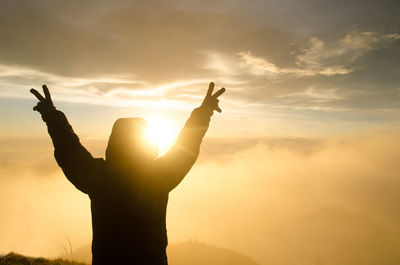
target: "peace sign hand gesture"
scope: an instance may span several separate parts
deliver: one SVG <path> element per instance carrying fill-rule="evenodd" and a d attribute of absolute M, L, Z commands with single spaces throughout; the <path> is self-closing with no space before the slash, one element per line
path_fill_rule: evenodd
<path fill-rule="evenodd" d="M 32 109 L 35 111 L 39 111 L 37 112 L 41 113 L 42 117 L 51 111 L 55 110 L 55 107 L 52 101 L 51 96 L 49 90 L 46 85 L 43 85 L 42 87 L 45 97 L 44 97 L 36 90 L 32 88 L 30 91 L 32 94 L 36 96 L 36 97 L 39 101 L 35 107 Z"/>
<path fill-rule="evenodd" d="M 218 97 L 224 93 L 225 92 L 225 88 L 222 88 L 212 95 L 212 93 L 214 88 L 214 84 L 212 81 L 209 85 L 209 87 L 206 95 L 201 105 L 201 107 L 205 108 L 210 111 L 211 115 L 210 113 L 211 116 L 214 110 L 215 110 L 218 112 L 222 112 L 222 111 L 218 105 L 219 102 Z"/>

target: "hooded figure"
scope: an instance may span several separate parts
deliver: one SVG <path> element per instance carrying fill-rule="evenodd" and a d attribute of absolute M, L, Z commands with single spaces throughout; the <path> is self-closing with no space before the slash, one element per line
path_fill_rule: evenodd
<path fill-rule="evenodd" d="M 224 88 L 212 95 L 214 84 L 210 82 L 210 87 L 201 106 L 193 111 L 177 138 L 176 144 L 163 156 L 157 158 L 158 148 L 146 141 L 147 122 L 139 118 L 125 118 L 119 119 L 114 123 L 106 151 L 106 158 L 95 158 L 83 147 L 63 113 L 54 108 L 47 86 L 43 86 L 45 97 L 32 88 L 31 92 L 40 100 L 33 110 L 39 111 L 47 125 L 55 149 L 54 153 L 57 163 L 62 169 L 65 175 L 74 186 L 89 196 L 91 203 L 93 238 L 92 243 L 93 265 L 114 264 L 167 265 L 166 251 L 167 243 L 166 220 L 166 210 L 169 192 L 177 186 L 188 172 L 198 157 L 200 144 L 208 128 L 210 118 L 214 110 L 220 111 L 217 97 L 223 93 Z"/>

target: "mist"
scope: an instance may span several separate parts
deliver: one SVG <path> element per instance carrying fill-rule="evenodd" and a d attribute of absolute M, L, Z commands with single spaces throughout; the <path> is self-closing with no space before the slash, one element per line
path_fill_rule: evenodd
<path fill-rule="evenodd" d="M 179 242 L 192 239 L 237 251 L 251 257 L 261 264 L 350 264 L 398 264 L 400 257 L 397 246 L 400 242 L 400 210 L 397 204 L 400 197 L 399 163 L 400 151 L 400 133 L 382 130 L 375 130 L 350 134 L 308 139 L 254 138 L 217 139 L 209 138 L 204 141 L 198 162 L 182 183 L 170 195 L 167 217 L 167 227 L 170 242 Z M 0 248 L 4 253 L 12 251 L 39 256 L 63 256 L 69 239 L 74 249 L 91 242 L 91 232 L 89 199 L 66 180 L 53 158 L 50 140 L 22 137 L 1 140 L 0 193 Z M 106 140 L 82 139 L 83 144 L 96 156 L 103 156 Z"/>

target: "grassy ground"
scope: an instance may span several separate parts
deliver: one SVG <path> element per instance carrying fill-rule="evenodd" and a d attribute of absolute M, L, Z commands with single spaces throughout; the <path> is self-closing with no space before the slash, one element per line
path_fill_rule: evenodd
<path fill-rule="evenodd" d="M 0 265 L 87 265 L 84 263 L 80 263 L 71 261 L 61 260 L 63 259 L 50 260 L 42 258 L 33 258 L 24 256 L 14 253 L 9 253 L 9 254 L 0 258 Z"/>

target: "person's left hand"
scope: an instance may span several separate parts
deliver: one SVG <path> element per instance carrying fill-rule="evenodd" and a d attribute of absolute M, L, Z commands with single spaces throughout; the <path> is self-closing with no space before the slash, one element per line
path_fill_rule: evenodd
<path fill-rule="evenodd" d="M 52 101 L 49 90 L 46 85 L 43 85 L 42 87 L 45 97 L 44 97 L 36 90 L 32 88 L 30 91 L 32 94 L 36 96 L 36 97 L 39 101 L 35 107 L 33 109 L 34 111 L 38 111 L 42 116 L 42 117 L 46 114 L 56 109 Z"/>

